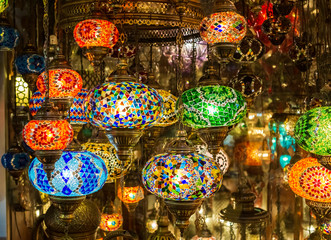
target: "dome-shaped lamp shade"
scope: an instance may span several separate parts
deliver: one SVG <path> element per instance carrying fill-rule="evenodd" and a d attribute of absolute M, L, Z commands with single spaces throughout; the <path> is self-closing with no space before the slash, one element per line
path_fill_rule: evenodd
<path fill-rule="evenodd" d="M 64 151 L 60 159 L 55 164 L 55 168 L 51 175 L 51 180 L 48 179 L 46 173 L 43 169 L 43 164 L 35 158 L 30 165 L 29 172 L 29 178 L 34 187 L 39 191 L 53 196 L 70 197 L 84 196 L 96 192 L 102 188 L 107 178 L 107 171 L 103 160 L 94 154 L 89 152 L 68 152 Z"/>
<path fill-rule="evenodd" d="M 23 139 L 28 146 L 34 150 L 62 150 L 66 148 L 68 144 L 72 141 L 73 137 L 73 130 L 70 124 L 65 120 L 32 120 L 25 125 L 23 131 Z"/>
<path fill-rule="evenodd" d="M 19 73 L 23 75 L 26 74 L 34 73 L 39 74 L 44 71 L 45 67 L 45 62 L 44 57 L 41 56 L 36 54 L 23 54 L 25 55 L 18 56 L 15 60 L 15 65 L 18 72 Z"/>
<path fill-rule="evenodd" d="M 96 126 L 106 129 L 119 128 L 137 128 L 142 129 L 157 124 L 161 119 L 163 111 L 163 102 L 161 97 L 157 92 L 157 91 L 143 84 L 130 82 L 120 82 L 122 83 L 107 82 L 95 88 L 90 94 L 86 102 L 85 109 L 87 115 L 91 123 Z"/>
<path fill-rule="evenodd" d="M 19 42 L 19 31 L 9 26 L 0 26 L 0 51 L 9 51 L 11 50 L 17 46 Z"/>
<path fill-rule="evenodd" d="M 106 20 L 96 19 L 90 19 L 79 22 L 74 29 L 74 36 L 75 40 L 79 46 L 79 47 L 83 48 L 96 47 L 104 47 L 111 48 L 115 45 L 119 38 L 119 34 L 118 30 L 114 24 Z"/>
<path fill-rule="evenodd" d="M 119 229 L 121 227 L 123 222 L 123 218 L 121 214 L 120 213 L 116 213 L 108 214 L 104 213 L 101 217 L 100 228 L 101 230 L 106 231 L 115 231 Z"/>
<path fill-rule="evenodd" d="M 200 25 L 200 34 L 202 39 L 209 44 L 224 43 L 239 43 L 244 37 L 246 33 L 246 21 L 244 17 L 234 11 L 228 11 L 224 12 L 215 13 L 203 19 Z"/>
<path fill-rule="evenodd" d="M 81 90 L 74 98 L 73 103 L 70 109 L 70 123 L 75 124 L 84 124 L 88 123 L 88 120 L 85 113 L 85 99 L 86 99 L 89 92 L 87 89 L 81 89 Z"/>
<path fill-rule="evenodd" d="M 52 70 L 49 70 L 49 98 L 74 98 L 81 90 L 83 83 L 81 76 L 75 71 L 70 69 L 56 69 Z M 41 93 L 45 93 L 45 92 L 48 87 L 45 80 L 46 76 L 45 71 L 38 77 L 36 86 Z"/>
<path fill-rule="evenodd" d="M 176 154 L 162 154 L 155 156 L 148 161 L 143 169 L 142 174 L 143 183 L 148 191 L 161 198 L 171 200 L 188 201 L 207 198 L 213 195 L 221 186 L 223 176 L 220 169 L 214 160 L 202 155 L 193 153 L 189 154 Z"/>
<path fill-rule="evenodd" d="M 28 154 L 23 152 L 21 153 L 14 153 L 8 152 L 4 154 L 1 159 L 1 162 L 4 168 L 8 169 L 9 171 L 14 170 L 19 170 L 23 169 L 27 166 L 29 165 L 30 159 L 29 155 Z"/>
<path fill-rule="evenodd" d="M 312 109 L 308 111 L 303 115 L 299 118 L 295 126 L 294 135 L 296 142 L 300 147 L 309 152 L 316 154 L 316 155 L 327 156 L 331 155 L 331 107 L 320 107 Z"/>
<path fill-rule="evenodd" d="M 116 150 L 112 144 L 108 143 L 98 143 L 89 142 L 82 144 L 82 148 L 87 151 L 89 151 L 95 154 L 101 158 L 102 159 L 103 159 L 106 165 L 108 173 L 108 177 L 107 181 L 112 181 L 125 175 L 127 172 L 131 164 L 131 161 L 120 161 L 117 156 Z"/>
<path fill-rule="evenodd" d="M 229 87 L 216 85 L 217 86 L 202 86 L 185 91 L 182 95 L 183 111 L 182 116 L 182 120 L 184 124 L 197 129 L 202 128 L 213 127 L 230 126 L 240 122 L 246 113 L 246 103 L 242 94 Z"/>
<path fill-rule="evenodd" d="M 331 171 L 324 167 L 319 163 L 317 159 L 313 158 L 306 158 L 297 162 L 289 169 L 288 176 L 289 180 L 288 181 L 290 187 L 294 193 L 306 199 L 319 202 L 331 202 Z"/>
<path fill-rule="evenodd" d="M 133 203 L 137 203 L 144 198 L 144 192 L 142 187 L 140 186 L 135 186 L 133 187 L 120 187 L 118 190 L 118 196 L 120 200 L 124 203 L 129 204 Z"/>
<path fill-rule="evenodd" d="M 176 115 L 176 107 L 177 97 L 176 97 L 167 91 L 161 89 L 157 90 L 157 91 L 161 97 L 164 103 L 164 108 L 163 115 L 160 121 L 155 126 L 165 127 L 168 126 L 172 125 L 178 121 L 178 119 Z"/>
<path fill-rule="evenodd" d="M 41 108 L 43 103 L 44 103 L 45 99 L 45 94 L 43 94 L 39 91 L 37 91 L 33 93 L 29 101 L 29 106 L 30 114 L 33 116 L 35 116 L 40 108 Z"/>

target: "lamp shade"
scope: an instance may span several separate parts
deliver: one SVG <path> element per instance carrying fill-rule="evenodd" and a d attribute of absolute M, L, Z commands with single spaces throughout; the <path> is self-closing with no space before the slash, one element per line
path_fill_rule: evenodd
<path fill-rule="evenodd" d="M 169 154 L 162 154 L 155 156 L 148 161 L 143 169 L 142 174 L 143 183 L 148 191 L 159 197 L 169 200 L 185 201 L 189 201 L 211 197 L 220 188 L 222 181 L 222 174 L 220 169 L 216 163 L 212 159 L 202 155 L 194 153 L 182 154 L 171 153 Z"/>
<path fill-rule="evenodd" d="M 32 120 L 24 126 L 23 133 L 23 139 L 28 146 L 34 150 L 62 150 L 66 148 L 68 144 L 72 141 L 73 137 L 73 130 L 70 124 L 65 120 Z"/>
<path fill-rule="evenodd" d="M 98 19 L 90 19 L 79 22 L 76 26 L 73 33 L 74 34 L 74 38 L 78 45 L 82 48 L 87 47 L 85 48 L 94 47 L 104 47 L 111 48 L 115 45 L 119 38 L 119 34 L 118 30 L 114 24 L 106 20 Z"/>
<path fill-rule="evenodd" d="M 216 158 L 214 159 L 218 165 L 223 174 L 224 174 L 228 171 L 229 165 L 229 158 L 223 148 L 221 148 L 219 152 L 219 153 L 216 154 Z M 207 146 L 205 145 L 196 145 L 196 152 L 203 155 L 207 156 L 209 158 L 213 158 L 213 156 L 208 150 Z"/>
<path fill-rule="evenodd" d="M 109 214 L 105 213 L 101 215 L 100 229 L 104 231 L 115 231 L 119 229 L 122 226 L 123 222 L 123 218 L 121 214 L 119 213 L 115 213 Z"/>
<path fill-rule="evenodd" d="M 18 56 L 15 60 L 15 65 L 18 72 L 19 73 L 23 75 L 26 74 L 34 73 L 39 74 L 44 71 L 45 67 L 45 62 L 44 57 L 37 54 L 24 54 L 20 56 Z"/>
<path fill-rule="evenodd" d="M 87 195 L 96 192 L 102 188 L 107 178 L 107 171 L 103 160 L 94 154 L 89 152 L 68 152 L 64 151 L 60 159 L 55 164 L 55 168 L 52 173 L 50 179 L 48 179 L 46 173 L 43 169 L 43 165 L 36 157 L 30 165 L 29 172 L 29 179 L 35 188 L 40 191 L 53 196 L 68 197 L 74 197 Z"/>
<path fill-rule="evenodd" d="M 49 97 L 54 99 L 55 98 L 74 98 L 81 90 L 83 83 L 81 76 L 75 71 L 71 69 L 61 68 L 57 69 L 53 69 L 49 70 Z M 38 78 L 36 84 L 38 89 L 41 93 L 45 93 L 45 92 L 48 87 L 45 80 L 46 76 L 45 72 L 41 73 Z"/>
<path fill-rule="evenodd" d="M 163 109 L 163 102 L 161 97 L 157 92 L 157 91 L 143 84 L 131 82 L 107 82 L 97 87 L 92 91 L 90 93 L 86 102 L 85 109 L 87 116 L 92 124 L 105 129 L 120 128 L 137 128 L 142 129 L 158 123 L 162 117 Z"/>
<path fill-rule="evenodd" d="M 2 13 L 8 6 L 8 0 L 0 0 L 0 13 Z"/>
<path fill-rule="evenodd" d="M 0 51 L 9 51 L 16 47 L 18 45 L 19 41 L 19 34 L 18 30 L 6 25 L 1 25 L 0 23 Z M 0 18 L 0 22 L 1 24 L 1 20 Z"/>
<path fill-rule="evenodd" d="M 327 156 L 331 155 L 331 107 L 320 107 L 312 109 L 308 111 L 303 115 L 299 118 L 295 126 L 294 132 L 294 136 L 297 144 L 302 148 L 307 151 L 318 155 Z"/>
<path fill-rule="evenodd" d="M 14 170 L 19 170 L 23 169 L 29 165 L 30 159 L 29 155 L 28 154 L 23 152 L 17 153 L 12 152 L 8 151 L 7 153 L 3 154 L 2 159 L 1 157 L 1 162 L 4 168 L 8 169 L 9 171 Z"/>
<path fill-rule="evenodd" d="M 70 108 L 70 123 L 73 124 L 87 124 L 88 122 L 88 120 L 85 113 L 85 100 L 87 97 L 89 91 L 86 89 L 81 89 L 81 91 L 75 96 L 72 104 Z"/>
<path fill-rule="evenodd" d="M 197 129 L 201 128 L 229 126 L 239 123 L 246 113 L 246 103 L 242 94 L 231 88 L 224 86 L 217 85 L 213 86 L 203 86 L 187 90 L 182 95 L 183 110 L 182 119 L 184 124 Z"/>
<path fill-rule="evenodd" d="M 142 187 L 138 185 L 139 186 L 135 186 L 129 187 L 131 186 L 120 187 L 118 190 L 118 194 L 117 194 L 120 200 L 124 203 L 129 204 L 133 203 L 137 203 L 144 198 L 144 194 L 143 189 Z"/>
<path fill-rule="evenodd" d="M 176 107 L 177 97 L 176 97 L 169 92 L 161 89 L 158 89 L 157 91 L 161 97 L 164 103 L 163 114 L 161 120 L 155 126 L 165 127 L 168 126 L 172 125 L 178 121 L 178 119 L 176 115 Z"/>
<path fill-rule="evenodd" d="M 30 114 L 33 116 L 35 116 L 40 108 L 41 108 L 43 103 L 44 103 L 45 99 L 45 94 L 43 94 L 39 91 L 37 91 L 33 93 L 29 101 L 29 106 Z"/>
<path fill-rule="evenodd" d="M 290 187 L 294 193 L 306 199 L 319 202 L 331 202 L 331 171 L 324 167 L 319 163 L 317 159 L 313 158 L 305 158 L 295 163 L 288 171 L 288 182 Z"/>
<path fill-rule="evenodd" d="M 291 158 L 291 156 L 287 154 L 283 154 L 285 155 L 281 155 L 279 159 L 281 167 L 284 169 L 285 166 L 289 164 L 290 164 Z"/>

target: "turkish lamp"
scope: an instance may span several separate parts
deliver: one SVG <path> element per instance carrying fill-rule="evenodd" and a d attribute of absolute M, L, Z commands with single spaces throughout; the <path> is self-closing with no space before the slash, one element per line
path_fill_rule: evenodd
<path fill-rule="evenodd" d="M 12 50 L 18 45 L 20 36 L 18 30 L 11 27 L 6 17 L 5 13 L 1 13 L 0 16 L 0 37 L 1 35 L 0 42 L 0 51 L 10 51 Z"/>
<path fill-rule="evenodd" d="M 198 235 L 194 236 L 191 240 L 215 240 L 217 239 L 213 236 L 212 235 L 205 222 L 205 220 L 202 225 L 202 228 Z"/>
<path fill-rule="evenodd" d="M 121 214 L 117 212 L 116 213 L 115 207 L 112 201 L 110 202 L 107 201 L 106 205 L 102 213 L 101 218 L 100 226 L 99 227 L 102 231 L 109 232 L 118 230 L 122 225 L 123 223 L 123 218 Z"/>
<path fill-rule="evenodd" d="M 147 232 L 151 234 L 155 232 L 158 228 L 157 221 L 158 216 L 156 215 L 158 215 L 156 211 L 156 208 L 154 208 L 152 212 L 148 217 L 148 218 L 146 222 L 146 226 Z"/>
<path fill-rule="evenodd" d="M 171 232 L 168 228 L 170 223 L 167 214 L 162 214 L 159 218 L 157 222 L 157 226 L 158 226 L 157 230 L 147 239 L 150 240 L 161 240 L 159 239 L 168 240 L 176 240 L 176 238 Z"/>
<path fill-rule="evenodd" d="M 8 6 L 8 0 L 0 0 L 0 13 L 2 13 Z"/>

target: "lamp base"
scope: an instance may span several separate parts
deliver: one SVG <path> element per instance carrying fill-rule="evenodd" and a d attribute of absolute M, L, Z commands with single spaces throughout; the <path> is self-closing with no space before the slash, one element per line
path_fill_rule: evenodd
<path fill-rule="evenodd" d="M 219 153 L 222 148 L 223 144 L 223 142 L 228 133 L 228 127 L 224 126 L 225 127 L 215 127 L 199 129 L 198 132 L 199 136 L 208 144 L 208 148 L 209 152 L 213 155 L 214 159 L 216 159 L 216 155 Z"/>
<path fill-rule="evenodd" d="M 48 179 L 52 178 L 51 177 L 51 174 L 55 168 L 55 166 L 54 165 L 57 160 L 59 160 L 63 152 L 62 150 L 37 150 L 36 152 L 35 150 L 35 155 L 39 161 L 43 164 L 43 168 L 47 175 Z"/>
<path fill-rule="evenodd" d="M 16 185 L 17 185 L 24 170 L 22 169 L 18 170 L 10 170 L 8 171 L 11 176 L 12 176 L 14 180 Z"/>
<path fill-rule="evenodd" d="M 331 170 L 331 156 L 324 156 L 316 155 L 317 158 L 319 163 L 321 164 L 328 169 Z"/>
<path fill-rule="evenodd" d="M 24 80 L 28 85 L 29 89 L 33 92 L 35 91 L 36 87 L 36 82 L 38 78 L 38 74 L 34 73 L 29 73 L 27 74 L 23 74 L 22 76 Z"/>
<path fill-rule="evenodd" d="M 70 108 L 71 107 L 73 102 L 73 98 L 72 97 L 68 98 L 70 97 L 66 98 L 50 98 L 50 101 L 53 102 L 55 107 L 57 107 L 58 111 L 62 112 L 62 114 L 65 118 L 68 114 L 68 112 Z"/>
<path fill-rule="evenodd" d="M 102 62 L 103 58 L 109 53 L 109 49 L 106 47 L 98 47 L 97 46 L 88 48 L 86 47 L 82 48 L 83 53 L 85 57 L 89 60 L 92 66 L 99 66 Z"/>
<path fill-rule="evenodd" d="M 224 63 L 228 62 L 231 57 L 236 49 L 236 47 L 237 45 L 233 43 L 218 43 L 211 46 L 213 55 L 214 55 L 219 63 Z"/>

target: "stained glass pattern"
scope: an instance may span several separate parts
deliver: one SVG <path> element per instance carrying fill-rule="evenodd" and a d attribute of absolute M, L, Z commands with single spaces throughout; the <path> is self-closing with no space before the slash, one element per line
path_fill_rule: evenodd
<path fill-rule="evenodd" d="M 216 159 L 214 159 L 220 168 L 220 169 L 224 175 L 228 170 L 229 166 L 229 160 L 228 156 L 224 150 L 224 149 L 221 148 L 219 152 L 216 156 Z M 208 157 L 209 158 L 213 158 L 213 156 L 208 150 L 207 146 L 203 145 L 196 145 L 195 148 L 196 148 L 196 152 L 203 155 Z"/>
<path fill-rule="evenodd" d="M 35 116 L 40 108 L 41 108 L 43 103 L 44 103 L 45 99 L 45 95 L 40 92 L 41 91 L 37 91 L 33 93 L 29 101 L 29 106 L 30 114 L 33 116 Z"/>
<path fill-rule="evenodd" d="M 202 39 L 209 44 L 224 43 L 239 43 L 244 37 L 246 33 L 246 21 L 244 17 L 237 13 L 232 11 L 223 12 L 215 13 L 203 19 L 200 25 L 200 34 Z"/>
<path fill-rule="evenodd" d="M 60 159 L 55 164 L 55 168 L 51 176 L 51 180 L 48 179 L 46 173 L 43 169 L 43 165 L 36 157 L 29 166 L 29 178 L 34 187 L 39 191 L 43 192 L 50 195 L 56 196 L 71 197 L 87 195 L 96 192 L 102 188 L 107 178 L 107 172 L 105 164 L 99 157 L 92 153 L 88 152 L 68 152 L 64 151 Z"/>
<path fill-rule="evenodd" d="M 119 34 L 118 30 L 114 24 L 106 20 L 94 19 L 90 19 L 79 22 L 74 29 L 74 38 L 77 43 L 81 48 L 85 47 L 89 48 L 90 47 L 104 47 L 111 48 L 115 45 L 119 38 Z"/>
<path fill-rule="evenodd" d="M 70 124 L 65 120 L 32 120 L 24 126 L 23 133 L 23 139 L 28 146 L 34 150 L 62 150 L 66 148 L 68 144 L 72 141 L 73 137 L 73 130 Z"/>
<path fill-rule="evenodd" d="M 225 86 L 202 86 L 185 91 L 182 95 L 183 108 L 182 119 L 184 124 L 194 128 L 218 127 L 223 126 L 230 126 L 240 122 L 246 113 L 246 102 L 241 94 L 233 89 Z"/>
<path fill-rule="evenodd" d="M 319 163 L 317 159 L 313 158 L 306 158 L 299 161 L 293 165 L 290 169 L 288 174 L 289 180 L 289 184 L 293 192 L 302 197 L 309 200 L 321 202 L 331 202 L 331 171 L 324 167 Z"/>
<path fill-rule="evenodd" d="M 191 153 L 186 155 L 182 154 L 161 154 L 153 157 L 147 162 L 142 172 L 143 183 L 148 191 L 164 199 L 186 201 L 207 198 L 213 195 L 221 186 L 223 176 L 219 167 L 214 160 L 200 154 Z"/>
<path fill-rule="evenodd" d="M 324 223 L 319 226 L 321 227 L 319 227 L 322 233 L 326 235 L 331 235 L 331 221 Z"/>
<path fill-rule="evenodd" d="M 49 89 L 50 87 L 49 96 L 51 98 L 60 98 L 75 97 L 81 90 L 83 83 L 81 76 L 75 71 L 70 69 L 55 69 L 53 70 L 49 70 Z M 46 87 L 46 83 L 45 81 L 46 75 L 44 71 L 38 78 L 36 84 L 38 89 L 41 93 L 45 93 Z"/>
<path fill-rule="evenodd" d="M 125 175 L 129 169 L 131 162 L 129 161 L 120 161 L 117 155 L 116 150 L 112 144 L 108 143 L 98 143 L 88 142 L 86 143 L 81 145 L 84 150 L 89 151 L 95 154 L 101 158 L 105 162 L 107 169 L 108 173 L 108 177 L 107 181 L 112 181 L 117 178 L 119 178 Z"/>
<path fill-rule="evenodd" d="M 8 152 L 3 155 L 1 159 L 1 164 L 2 162 L 3 167 L 9 170 L 19 170 L 23 169 L 27 166 L 29 165 L 30 159 L 29 155 L 28 154 L 23 152 L 21 153 L 14 153 Z"/>
<path fill-rule="evenodd" d="M 70 123 L 75 124 L 84 124 L 88 123 L 88 120 L 85 113 L 85 101 L 89 92 L 87 89 L 81 89 L 81 90 L 74 98 L 72 105 L 70 109 L 70 114 L 69 112 L 70 118 Z"/>
<path fill-rule="evenodd" d="M 36 54 L 23 54 L 25 55 L 18 56 L 15 60 L 15 64 L 17 71 L 21 74 L 28 74 L 32 73 L 39 74 L 44 71 L 45 67 L 45 62 L 44 57 L 41 56 Z"/>
<path fill-rule="evenodd" d="M 18 45 L 19 41 L 19 34 L 18 30 L 15 29 L 10 27 L 4 26 L 0 26 L 0 51 L 9 51 L 16 47 Z"/>
<path fill-rule="evenodd" d="M 132 203 L 136 203 L 143 199 L 144 198 L 144 194 L 143 189 L 141 186 L 137 186 L 135 187 L 125 187 L 121 188 L 121 186 L 118 190 L 118 196 L 120 200 L 124 203 L 128 203 L 128 204 Z"/>
<path fill-rule="evenodd" d="M 161 90 L 157 90 L 161 97 L 164 103 L 163 114 L 163 115 L 160 121 L 154 126 L 159 126 L 164 127 L 169 126 L 177 122 L 178 120 L 176 113 L 176 107 L 177 97 L 176 97 L 167 91 L 160 89 Z"/>
<path fill-rule="evenodd" d="M 30 91 L 27 83 L 24 81 L 22 77 L 16 77 L 15 85 L 16 95 L 16 106 L 21 107 L 28 107 L 29 103 L 29 93 Z"/>
<path fill-rule="evenodd" d="M 295 126 L 295 138 L 298 145 L 302 148 L 307 151 L 318 155 L 327 156 L 331 155 L 331 107 L 320 107 L 309 110 L 305 114 L 300 117 Z"/>
<path fill-rule="evenodd" d="M 101 219 L 100 225 L 100 229 L 104 231 L 115 231 L 121 227 L 123 222 L 123 218 L 121 214 L 117 213 L 112 213 L 114 214 L 102 214 Z"/>
<path fill-rule="evenodd" d="M 85 109 L 87 116 L 92 124 L 105 129 L 118 128 L 140 128 L 142 129 L 154 125 L 161 119 L 163 111 L 163 102 L 161 97 L 157 92 L 157 91 L 143 84 L 130 82 L 123 82 L 119 83 L 109 82 L 97 87 L 92 91 L 90 93 L 86 102 Z"/>
<path fill-rule="evenodd" d="M 0 13 L 2 13 L 8 6 L 8 0 L 0 0 Z"/>

